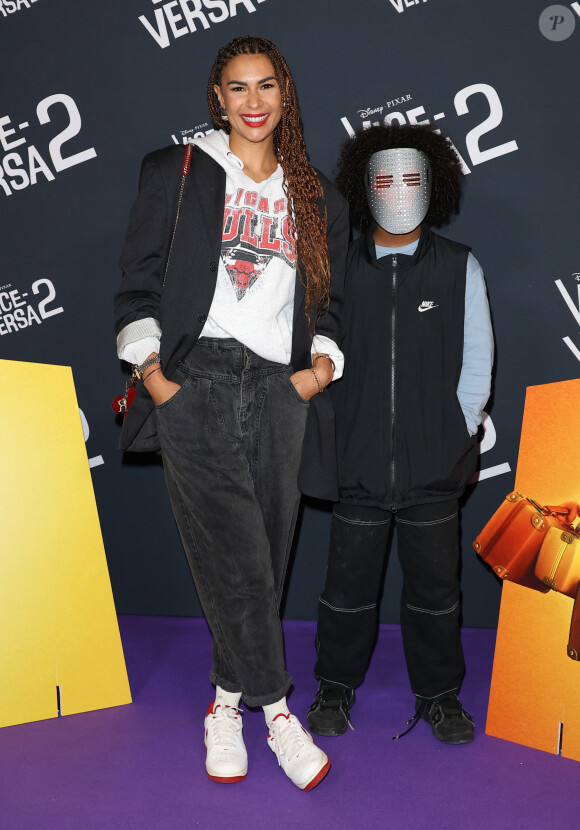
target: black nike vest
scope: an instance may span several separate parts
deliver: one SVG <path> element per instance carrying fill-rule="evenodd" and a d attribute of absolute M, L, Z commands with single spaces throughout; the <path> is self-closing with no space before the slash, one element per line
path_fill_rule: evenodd
<path fill-rule="evenodd" d="M 371 231 L 353 242 L 349 250 L 343 319 L 346 335 L 342 346 L 346 359 L 344 377 L 330 386 L 336 413 L 339 486 L 341 500 L 393 509 L 454 498 L 460 494 L 474 473 L 477 454 L 477 439 L 469 436 L 456 392 L 462 366 L 465 302 L 466 270 L 469 248 L 439 236 L 423 226 L 417 251 L 412 256 L 390 255 L 377 260 Z"/>

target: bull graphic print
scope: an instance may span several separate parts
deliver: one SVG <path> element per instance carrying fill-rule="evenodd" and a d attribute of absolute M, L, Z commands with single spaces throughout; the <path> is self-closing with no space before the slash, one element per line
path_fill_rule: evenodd
<path fill-rule="evenodd" d="M 273 258 L 278 257 L 293 267 L 296 259 L 296 247 L 292 232 L 292 227 L 287 214 L 287 201 L 285 197 L 275 200 L 270 200 L 263 196 L 259 197 L 258 193 L 240 188 L 233 194 L 226 194 L 222 238 L 221 258 L 229 277 L 238 301 L 242 300 L 246 294 L 262 276 Z"/>
<path fill-rule="evenodd" d="M 240 247 L 231 249 L 222 249 L 222 259 L 239 302 L 244 297 L 247 291 L 257 280 L 261 275 L 272 258 L 272 255 L 265 256 L 244 248 Z"/>

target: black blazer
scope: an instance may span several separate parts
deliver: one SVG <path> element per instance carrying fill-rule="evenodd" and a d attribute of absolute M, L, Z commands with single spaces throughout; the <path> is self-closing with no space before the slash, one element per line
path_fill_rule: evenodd
<path fill-rule="evenodd" d="M 122 282 L 114 300 L 116 333 L 130 323 L 148 317 L 158 319 L 162 330 L 160 356 L 165 376 L 173 378 L 179 359 L 184 359 L 195 345 L 206 321 L 214 294 L 221 249 L 226 174 L 220 165 L 198 148 L 193 148 L 165 285 L 163 278 L 175 220 L 184 154 L 183 146 L 174 145 L 147 155 L 142 164 L 138 196 L 133 206 L 121 258 Z M 338 500 L 333 407 L 329 395 L 315 395 L 309 408 L 299 483 L 302 492 L 320 498 Z M 328 236 L 332 274 L 332 287 L 329 307 L 318 321 L 316 331 L 340 344 L 342 337 L 340 314 L 343 300 L 345 262 L 348 243 L 348 205 L 333 184 L 317 171 L 323 188 L 328 220 Z M 125 419 L 119 445 L 121 449 L 133 451 L 159 451 L 154 404 L 143 384 L 137 381 L 135 399 Z M 304 289 L 297 272 L 294 309 L 291 363 L 295 371 L 309 367 L 311 342 L 304 310 Z"/>

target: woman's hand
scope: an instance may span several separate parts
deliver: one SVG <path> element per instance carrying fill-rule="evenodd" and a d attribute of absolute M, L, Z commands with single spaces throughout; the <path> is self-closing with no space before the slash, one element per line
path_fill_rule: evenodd
<path fill-rule="evenodd" d="M 316 373 L 316 377 L 311 369 L 306 369 L 296 372 L 289 377 L 299 395 L 305 400 L 309 401 L 312 397 L 326 387 L 332 380 L 334 373 L 331 360 L 326 357 L 321 357 L 315 360 L 314 367 Z"/>
<path fill-rule="evenodd" d="M 290 376 L 290 380 L 294 386 L 299 396 L 308 401 L 316 394 L 319 392 L 317 385 L 311 370 L 309 369 L 305 369 L 294 373 Z"/>
<path fill-rule="evenodd" d="M 163 404 L 171 398 L 181 388 L 180 385 L 165 378 L 161 370 L 153 372 L 150 377 L 146 376 L 144 382 L 147 390 L 156 406 Z"/>

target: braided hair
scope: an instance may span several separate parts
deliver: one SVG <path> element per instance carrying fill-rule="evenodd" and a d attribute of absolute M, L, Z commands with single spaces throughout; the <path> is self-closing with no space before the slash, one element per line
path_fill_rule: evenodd
<path fill-rule="evenodd" d="M 323 189 L 314 169 L 307 158 L 296 91 L 290 71 L 283 57 L 275 45 L 265 38 L 254 36 L 237 37 L 218 51 L 209 76 L 207 91 L 208 107 L 211 119 L 216 126 L 229 134 L 232 126 L 222 116 L 221 108 L 213 85 L 220 85 L 222 71 L 228 62 L 241 55 L 265 54 L 271 63 L 280 89 L 283 104 L 281 119 L 274 131 L 273 138 L 276 157 L 284 172 L 283 188 L 287 199 L 291 229 L 297 248 L 297 266 L 300 278 L 305 290 L 305 309 L 310 329 L 313 334 L 318 316 L 328 304 L 330 291 L 330 260 L 327 239 L 327 218 L 325 204 L 319 211 L 319 201 L 324 199 Z"/>

